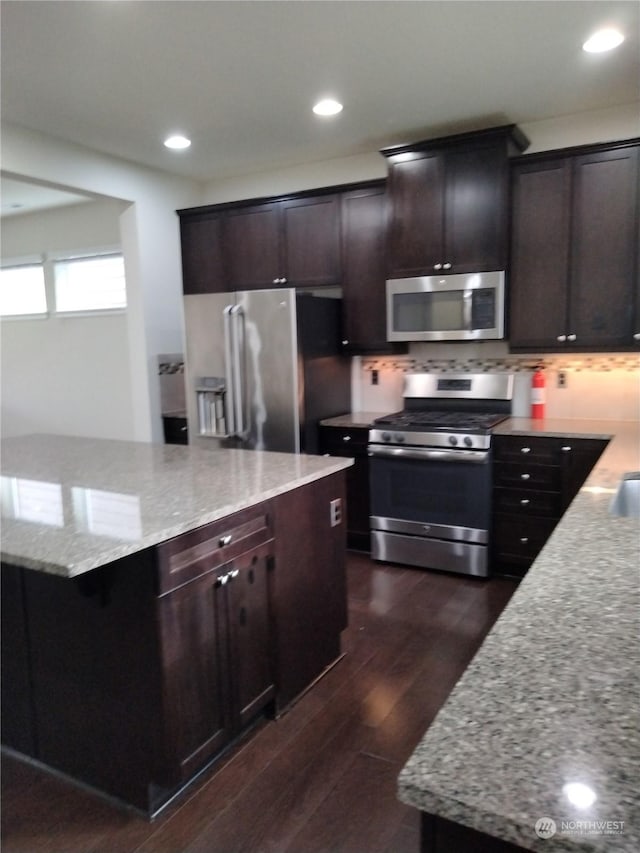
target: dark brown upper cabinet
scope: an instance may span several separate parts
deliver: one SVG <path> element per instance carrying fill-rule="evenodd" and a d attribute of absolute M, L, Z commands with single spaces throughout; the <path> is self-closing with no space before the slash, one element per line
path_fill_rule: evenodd
<path fill-rule="evenodd" d="M 219 292 L 227 290 L 227 279 L 223 262 L 222 233 L 222 214 L 214 211 L 201 212 L 190 212 L 189 216 L 180 216 L 180 228 L 182 259 L 183 288 L 184 294 L 193 294 Z"/>
<path fill-rule="evenodd" d="M 338 284 L 340 279 L 340 205 L 339 196 L 332 194 L 282 199 L 227 211 L 224 226 L 225 243 L 230 289 L 254 289 L 283 286 L 321 286 Z"/>
<path fill-rule="evenodd" d="M 638 291 L 638 139 L 624 143 L 594 146 L 520 158 L 513 166 L 512 179 L 513 208 L 511 238 L 509 339 L 512 350 L 556 351 L 569 349 L 587 351 L 629 349 L 640 342 L 640 321 Z"/>
<path fill-rule="evenodd" d="M 529 143 L 516 126 L 510 125 L 497 128 L 385 149 L 381 152 L 388 160 L 388 186 L 391 208 L 388 236 L 388 255 L 387 274 L 388 278 L 499 270 L 506 269 L 508 237 L 508 157 L 521 152 Z"/>
<path fill-rule="evenodd" d="M 363 353 L 389 351 L 391 347 L 386 338 L 385 258 L 387 203 L 384 181 L 342 193 L 342 275 L 343 345 L 347 352 Z"/>

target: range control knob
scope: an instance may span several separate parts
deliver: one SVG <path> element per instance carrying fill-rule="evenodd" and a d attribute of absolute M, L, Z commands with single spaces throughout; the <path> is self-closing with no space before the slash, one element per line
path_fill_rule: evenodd
<path fill-rule="evenodd" d="M 457 435 L 450 435 L 448 439 L 449 443 L 453 446 L 455 446 L 458 444 L 458 440 L 456 436 Z"/>
<path fill-rule="evenodd" d="M 395 439 L 398 443 L 402 443 L 405 441 L 405 437 L 402 433 L 398 433 L 397 435 L 396 433 Z"/>
<path fill-rule="evenodd" d="M 391 434 L 387 432 L 383 432 L 381 437 L 383 441 L 388 442 L 391 440 Z"/>
<path fill-rule="evenodd" d="M 466 447 L 472 447 L 473 445 L 473 441 L 471 437 L 469 436 L 465 436 L 464 439 L 464 443 Z"/>

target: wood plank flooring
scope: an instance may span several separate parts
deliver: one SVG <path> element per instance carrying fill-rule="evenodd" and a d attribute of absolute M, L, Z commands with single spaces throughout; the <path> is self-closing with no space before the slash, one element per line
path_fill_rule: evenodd
<path fill-rule="evenodd" d="M 398 773 L 514 591 L 517 582 L 499 578 L 486 581 L 373 563 L 366 556 L 350 553 L 348 563 L 349 627 L 343 636 L 344 658 L 280 720 L 261 723 L 151 823 L 71 784 L 5 755 L 2 760 L 2 851 L 8 853 L 257 853 L 419 853 L 418 812 L 398 802 L 395 791 Z"/>

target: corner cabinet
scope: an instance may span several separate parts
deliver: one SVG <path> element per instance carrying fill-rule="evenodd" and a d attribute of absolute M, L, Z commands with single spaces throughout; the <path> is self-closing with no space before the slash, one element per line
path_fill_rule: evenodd
<path fill-rule="evenodd" d="M 388 240 L 388 278 L 501 270 L 506 268 L 508 233 L 508 157 L 523 150 L 529 143 L 515 125 L 501 127 L 385 149 L 381 152 L 388 160 L 388 188 L 391 206 Z"/>
<path fill-rule="evenodd" d="M 493 435 L 494 469 L 492 559 L 493 573 L 521 577 L 526 573 L 585 480 L 606 446 L 607 440 L 580 438 L 565 438 L 533 436 Z"/>
<path fill-rule="evenodd" d="M 509 340 L 512 351 L 586 351 L 630 349 L 640 344 L 640 312 L 638 275 L 639 229 L 639 140 L 614 145 L 591 147 L 520 158 L 514 164 L 512 174 L 513 213 L 512 217 L 509 314 Z"/>
<path fill-rule="evenodd" d="M 220 212 L 205 209 L 201 211 L 190 211 L 188 216 L 180 216 L 180 227 L 183 287 L 184 294 L 194 294 L 222 292 L 228 289 L 226 272 L 223 255 L 223 238 L 222 227 L 223 217 Z"/>

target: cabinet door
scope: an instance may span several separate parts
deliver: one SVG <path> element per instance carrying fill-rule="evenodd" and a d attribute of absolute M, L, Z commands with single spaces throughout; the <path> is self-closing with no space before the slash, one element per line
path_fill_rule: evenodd
<path fill-rule="evenodd" d="M 271 620 L 269 586 L 269 568 L 272 557 L 272 542 L 242 555 L 226 567 L 230 579 L 224 588 L 227 598 L 231 670 L 231 678 L 233 683 L 234 709 L 237 727 L 242 727 L 247 723 L 272 700 L 275 692 L 273 673 Z"/>
<path fill-rule="evenodd" d="M 568 297 L 567 290 L 569 240 L 570 162 L 564 158 L 550 161 L 516 166 L 512 176 L 512 204 L 511 257 L 509 286 L 510 300 L 509 338 L 511 347 L 536 349 L 562 346 L 557 339 L 566 334 Z"/>
<path fill-rule="evenodd" d="M 450 272 L 457 273 L 490 271 L 506 269 L 508 165 L 503 145 L 495 146 L 454 148 L 446 154 L 445 243 L 442 261 L 451 264 Z"/>
<path fill-rule="evenodd" d="M 271 288 L 283 274 L 280 247 L 281 240 L 278 203 L 268 203 L 227 211 L 224 224 L 224 234 L 231 290 Z"/>
<path fill-rule="evenodd" d="M 180 224 L 183 284 L 183 290 L 185 294 L 221 292 L 229 289 L 223 261 L 222 215 L 218 213 L 210 213 L 181 217 Z"/>
<path fill-rule="evenodd" d="M 391 349 L 386 334 L 385 248 L 386 236 L 386 197 L 384 186 L 345 193 L 342 198 L 342 217 L 343 319 L 344 345 L 351 352 L 379 352 Z"/>
<path fill-rule="evenodd" d="M 233 720 L 228 674 L 228 637 L 226 626 L 225 599 L 216 585 L 223 568 L 201 577 L 158 599 L 158 606 L 164 675 L 164 689 L 166 740 L 170 766 L 176 781 L 184 781 L 220 750 L 231 737 Z"/>
<path fill-rule="evenodd" d="M 282 221 L 282 264 L 280 276 L 287 280 L 280 283 L 292 286 L 316 286 L 338 284 L 340 280 L 340 239 L 339 224 L 340 220 L 339 197 L 335 195 L 292 199 L 280 202 Z"/>
<path fill-rule="evenodd" d="M 581 156 L 574 160 L 574 178 L 571 272 L 569 336 L 575 335 L 574 347 L 618 347 L 630 344 L 632 337 L 633 309 L 637 256 L 638 148 L 631 147 Z"/>
<path fill-rule="evenodd" d="M 389 162 L 389 191 L 391 202 L 391 218 L 389 237 L 388 277 L 403 277 L 434 273 L 434 266 L 443 260 L 444 159 L 440 153 L 423 153 L 409 155 L 411 159 L 397 161 L 392 158 Z"/>

